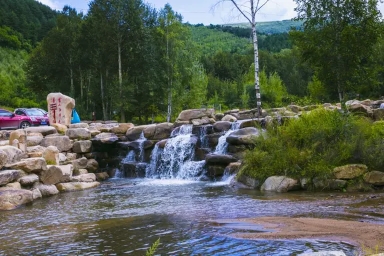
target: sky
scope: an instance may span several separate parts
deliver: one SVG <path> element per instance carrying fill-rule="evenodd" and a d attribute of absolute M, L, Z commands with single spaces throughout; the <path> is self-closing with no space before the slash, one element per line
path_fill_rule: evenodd
<path fill-rule="evenodd" d="M 162 8 L 167 2 L 172 6 L 173 10 L 179 13 L 183 16 L 183 21 L 193 24 L 203 23 L 204 25 L 215 24 L 223 24 L 244 22 L 247 21 L 238 14 L 239 13 L 233 11 L 233 5 L 229 2 L 219 5 L 213 11 L 212 7 L 220 0 L 143 0 L 148 4 L 158 9 Z M 297 15 L 294 9 L 296 5 L 293 0 L 269 0 L 267 4 L 261 9 L 257 15 L 257 22 L 268 21 L 274 21 L 285 20 L 293 18 Z M 37 0 L 40 2 L 54 9 L 61 10 L 66 5 L 76 8 L 78 12 L 82 12 L 86 13 L 88 10 L 88 4 L 91 0 Z M 384 4 L 379 4 L 380 11 L 384 14 Z M 238 2 L 246 2 L 245 0 Z"/>
<path fill-rule="evenodd" d="M 173 10 L 179 13 L 183 16 L 183 21 L 193 24 L 202 23 L 206 25 L 213 24 L 220 24 L 246 22 L 244 19 L 240 19 L 238 13 L 232 11 L 233 7 L 231 3 L 225 3 L 218 6 L 212 11 L 212 7 L 219 1 L 217 0 L 143 0 L 148 4 L 158 9 L 162 8 L 167 2 L 172 6 Z M 270 0 L 260 11 L 258 15 L 257 21 L 271 21 L 284 20 L 293 18 L 296 14 L 294 10 L 295 5 L 293 0 Z M 88 10 L 88 4 L 91 0 L 37 0 L 40 2 L 51 7 L 53 9 L 62 10 L 65 4 L 77 9 L 77 11 L 86 13 Z"/>

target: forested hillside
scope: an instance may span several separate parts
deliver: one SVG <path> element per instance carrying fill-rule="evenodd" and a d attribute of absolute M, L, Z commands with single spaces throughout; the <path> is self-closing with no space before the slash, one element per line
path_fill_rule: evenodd
<path fill-rule="evenodd" d="M 0 2 L 0 105 L 14 107 L 45 106 L 46 95 L 53 91 L 59 91 L 76 99 L 76 108 L 84 119 L 90 118 L 91 113 L 95 111 L 98 119 L 114 119 L 139 123 L 172 121 L 182 109 L 206 106 L 223 110 L 234 108 L 255 108 L 254 72 L 253 66 L 254 58 L 249 27 L 244 26 L 212 25 L 208 26 L 184 24 L 181 16 L 169 4 L 158 10 L 140 0 L 119 0 L 111 2 L 100 0 L 92 0 L 89 5 L 89 12 L 85 15 L 68 6 L 59 13 L 33 0 L 5 0 Z M 342 11 L 357 21 L 353 24 L 345 23 L 339 25 L 343 30 L 332 32 L 329 26 L 323 32 L 318 25 L 309 30 L 307 23 L 289 21 L 258 24 L 258 39 L 260 66 L 261 95 L 264 107 L 278 107 L 293 102 L 305 104 L 338 101 L 341 93 L 344 101 L 359 94 L 363 97 L 378 97 L 384 94 L 384 61 L 382 33 L 384 27 L 376 18 L 363 19 L 371 13 Z M 289 31 L 291 26 L 301 26 L 301 30 Z M 363 39 L 370 40 L 363 46 L 358 41 Z M 331 65 L 326 62 L 330 60 L 334 61 Z M 337 81 L 331 79 L 339 76 Z M 343 39 L 336 42 L 335 38 Z"/>

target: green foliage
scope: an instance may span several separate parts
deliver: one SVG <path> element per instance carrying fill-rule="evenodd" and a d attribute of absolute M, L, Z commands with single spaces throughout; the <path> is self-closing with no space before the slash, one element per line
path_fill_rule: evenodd
<path fill-rule="evenodd" d="M 23 38 L 29 41 L 35 46 L 48 32 L 48 31 L 54 27 L 56 20 L 56 12 L 49 8 L 48 6 L 44 5 L 37 1 L 33 0 L 0 0 L 0 23 L 2 26 L 6 26 L 17 32 L 21 34 Z"/>
<path fill-rule="evenodd" d="M 373 167 L 384 168 L 380 155 L 383 149 L 383 139 L 384 127 L 383 123 L 372 126 L 372 132 L 369 128 L 372 123 L 366 119 L 343 114 L 338 111 L 332 111 L 319 108 L 301 116 L 299 119 L 292 119 L 280 126 L 269 127 L 264 135 L 259 137 L 255 142 L 256 148 L 248 152 L 245 157 L 242 172 L 247 175 L 260 179 L 264 179 L 270 176 L 277 175 L 286 175 L 297 178 L 302 177 L 312 178 L 317 177 L 329 177 L 334 167 L 346 164 L 357 163 L 367 164 L 369 168 Z"/>
<path fill-rule="evenodd" d="M 312 81 L 309 82 L 308 87 L 309 94 L 310 98 L 316 102 L 325 102 L 327 95 L 326 89 L 319 79 L 318 80 L 317 76 L 313 76 L 313 77 Z"/>
<path fill-rule="evenodd" d="M 146 256 L 153 256 L 155 253 L 160 243 L 160 237 L 158 240 L 157 239 L 153 245 L 152 243 L 152 245 L 148 250 L 146 253 Z"/>
<path fill-rule="evenodd" d="M 27 52 L 14 50 L 9 49 L 0 47 L 0 105 L 4 105 L 10 107 L 34 107 L 38 106 L 34 99 L 34 95 L 29 88 L 25 87 L 25 74 L 23 68 L 27 60 L 28 56 Z"/>
<path fill-rule="evenodd" d="M 298 47 L 301 53 L 301 59 L 312 66 L 317 73 L 319 79 L 323 84 L 331 98 L 342 101 L 346 92 L 360 90 L 358 88 L 367 86 L 375 81 L 375 69 L 372 69 L 369 64 L 372 58 L 373 48 L 379 38 L 380 32 L 380 20 L 381 14 L 377 8 L 378 0 L 370 0 L 366 1 L 356 0 L 345 1 L 333 0 L 323 0 L 319 1 L 305 0 L 294 0 L 298 5 L 297 10 L 299 19 L 304 20 L 304 32 L 295 31 L 291 33 L 294 42 Z"/>

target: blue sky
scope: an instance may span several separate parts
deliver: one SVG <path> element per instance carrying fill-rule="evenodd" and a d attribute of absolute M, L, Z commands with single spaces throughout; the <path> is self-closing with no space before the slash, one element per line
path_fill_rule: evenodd
<path fill-rule="evenodd" d="M 214 11 L 211 10 L 213 5 L 219 0 L 147 0 L 146 2 L 156 8 L 160 9 L 168 2 L 176 12 L 181 13 L 184 19 L 184 22 L 188 22 L 192 24 L 203 23 L 206 25 L 244 22 L 244 19 L 239 19 L 238 13 L 231 11 L 233 7 L 229 2 L 216 7 Z M 270 0 L 264 8 L 260 10 L 258 17 L 258 21 L 272 21 L 288 19 L 294 18 L 296 14 L 294 10 L 295 5 L 293 0 Z M 51 7 L 51 8 L 61 10 L 65 4 L 75 8 L 79 11 L 87 12 L 89 0 L 38 0 L 38 1 Z"/>

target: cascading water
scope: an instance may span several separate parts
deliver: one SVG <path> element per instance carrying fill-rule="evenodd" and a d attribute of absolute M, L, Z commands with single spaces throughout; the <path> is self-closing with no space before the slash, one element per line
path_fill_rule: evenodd
<path fill-rule="evenodd" d="M 130 150 L 127 155 L 122 161 L 122 163 L 134 162 L 136 161 L 135 157 L 136 157 L 135 151 L 134 150 Z"/>
<path fill-rule="evenodd" d="M 239 130 L 241 123 L 242 122 L 233 122 L 231 125 L 231 127 L 224 135 L 219 138 L 218 144 L 215 149 L 214 154 L 219 154 L 223 155 L 227 153 L 228 142 L 227 144 L 226 139 L 232 132 Z"/>
<path fill-rule="evenodd" d="M 193 161 L 196 142 L 197 142 L 197 138 L 192 135 L 192 125 L 184 125 L 172 131 L 171 138 L 167 142 L 161 153 L 158 147 L 154 149 L 152 153 L 151 162 L 146 171 L 149 178 L 174 179 L 190 179 L 195 177 L 202 173 L 204 161 L 198 162 Z"/>
<path fill-rule="evenodd" d="M 200 130 L 199 138 L 201 146 L 199 147 L 204 148 L 209 148 L 208 141 L 207 132 L 208 126 L 202 126 L 201 125 Z"/>
<path fill-rule="evenodd" d="M 144 162 L 144 144 L 147 139 L 145 138 L 144 133 L 145 132 L 142 132 L 138 140 L 136 141 L 139 142 L 139 160 L 140 162 Z"/>

